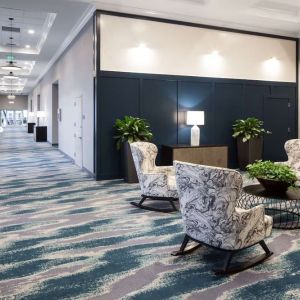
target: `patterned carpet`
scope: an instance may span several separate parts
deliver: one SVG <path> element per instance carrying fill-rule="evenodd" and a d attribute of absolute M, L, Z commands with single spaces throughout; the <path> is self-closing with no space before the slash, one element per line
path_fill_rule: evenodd
<path fill-rule="evenodd" d="M 182 238 L 182 227 L 179 213 L 165 214 L 139 210 L 128 203 L 139 198 L 139 191 L 137 185 L 127 185 L 118 180 L 97 182 L 90 178 L 59 151 L 46 143 L 35 143 L 25 130 L 10 128 L 0 135 L 0 299 L 147 299 L 209 299 L 250 299 L 300 299 L 300 230 L 288 231 L 274 230 L 272 236 L 266 241 L 275 254 L 269 261 L 252 269 L 230 277 L 217 277 L 211 271 L 212 267 L 220 263 L 222 258 L 221 253 L 205 248 L 201 248 L 192 254 L 181 258 L 170 257 L 170 252 L 178 248 Z M 247 255 L 252 255 L 257 250 L 248 250 Z"/>

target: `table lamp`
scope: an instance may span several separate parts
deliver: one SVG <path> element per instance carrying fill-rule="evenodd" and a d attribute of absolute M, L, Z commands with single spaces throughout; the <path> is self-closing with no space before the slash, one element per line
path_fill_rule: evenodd
<path fill-rule="evenodd" d="M 40 126 L 40 121 L 39 123 L 40 119 L 47 117 L 46 116 L 46 112 L 44 111 L 38 111 L 36 112 L 37 122 L 37 126 Z"/>
<path fill-rule="evenodd" d="M 200 144 L 200 127 L 199 129 L 198 125 L 204 125 L 204 111 L 187 111 L 187 118 L 186 123 L 187 125 L 191 125 L 193 126 L 191 129 L 191 141 L 190 139 L 191 146 L 199 146 Z"/>
<path fill-rule="evenodd" d="M 29 122 L 33 122 L 34 121 L 35 113 L 33 112 L 28 112 L 28 120 Z"/>

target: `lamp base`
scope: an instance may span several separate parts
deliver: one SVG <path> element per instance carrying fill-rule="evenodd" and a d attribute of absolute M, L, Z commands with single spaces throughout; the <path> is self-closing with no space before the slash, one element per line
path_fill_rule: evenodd
<path fill-rule="evenodd" d="M 196 125 L 194 125 L 191 129 L 191 146 L 199 146 L 200 144 L 200 128 Z"/>

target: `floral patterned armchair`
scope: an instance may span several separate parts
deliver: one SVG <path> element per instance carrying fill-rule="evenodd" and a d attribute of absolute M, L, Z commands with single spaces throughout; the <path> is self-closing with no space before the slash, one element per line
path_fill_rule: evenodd
<path fill-rule="evenodd" d="M 264 206 L 260 205 L 247 210 L 236 207 L 237 201 L 241 195 L 243 182 L 241 174 L 236 171 L 228 169 L 198 165 L 175 161 L 176 178 L 179 196 L 180 205 L 184 227 L 185 235 L 181 248 L 178 252 L 172 254 L 177 255 L 183 254 L 194 249 L 184 250 L 190 240 L 195 241 L 201 245 L 206 245 L 227 252 L 224 267 L 215 273 L 222 274 L 235 273 L 246 268 L 245 266 L 229 269 L 230 262 L 234 253 L 259 243 L 264 249 L 266 254 L 261 258 L 247 265 L 247 268 L 264 260 L 272 254 L 263 240 L 271 234 L 273 220 L 271 216 L 266 216 L 264 210 Z"/>
<path fill-rule="evenodd" d="M 156 166 L 155 161 L 158 151 L 156 145 L 146 142 L 135 142 L 130 144 L 132 154 L 138 177 L 140 187 L 142 193 L 142 197 L 139 203 L 131 202 L 134 205 L 145 209 L 163 212 L 169 212 L 177 209 L 173 201 L 178 201 L 178 195 L 176 186 L 174 166 Z M 142 203 L 147 199 L 167 201 L 171 204 L 172 209 L 157 208 L 146 206 Z"/>
<path fill-rule="evenodd" d="M 286 142 L 284 146 L 284 147 L 288 157 L 288 161 L 284 162 L 277 162 L 280 164 L 285 164 L 291 167 L 296 174 L 297 178 L 298 179 L 297 184 L 300 184 L 300 139 L 292 139 L 287 141 Z"/>

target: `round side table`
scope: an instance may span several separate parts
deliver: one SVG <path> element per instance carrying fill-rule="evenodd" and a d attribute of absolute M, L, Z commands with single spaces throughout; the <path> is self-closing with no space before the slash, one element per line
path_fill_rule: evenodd
<path fill-rule="evenodd" d="M 273 217 L 273 228 L 286 229 L 295 229 L 300 228 L 300 188 L 289 188 L 286 193 L 278 194 L 266 191 L 262 185 L 258 184 L 250 185 L 243 188 L 243 192 L 238 202 L 237 206 L 241 208 L 248 209 L 261 204 L 265 205 L 265 214 Z"/>

